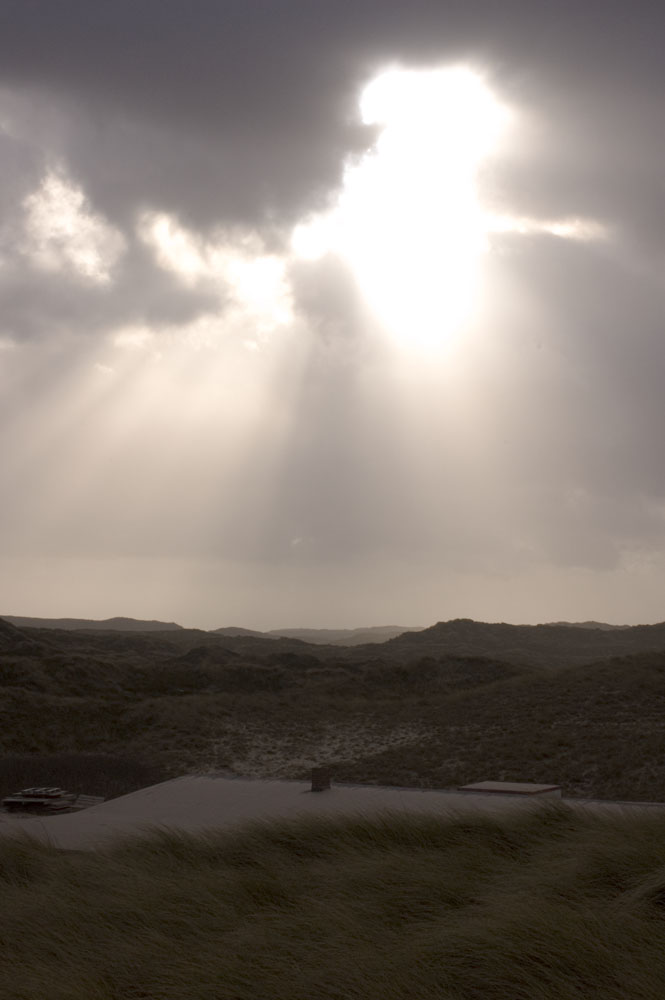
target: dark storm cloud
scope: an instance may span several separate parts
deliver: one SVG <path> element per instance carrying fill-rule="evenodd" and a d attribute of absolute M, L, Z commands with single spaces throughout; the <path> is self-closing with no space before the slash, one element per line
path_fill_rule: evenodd
<path fill-rule="evenodd" d="M 0 186 L 0 238 L 19 223 L 21 201 L 39 184 L 43 170 L 41 158 L 35 156 L 34 150 L 27 145 L 0 131 L 0 159 L 2 163 L 2 182 Z"/>
<path fill-rule="evenodd" d="M 113 153 L 100 144 L 84 125 L 67 118 L 67 109 L 57 108 L 49 94 L 38 100 L 34 94 L 0 93 L 0 127 L 5 112 L 4 130 L 0 128 L 0 160 L 3 166 L 0 187 L 0 334 L 18 341 L 75 334 L 94 335 L 128 323 L 180 324 L 214 308 L 224 302 L 224 289 L 201 286 L 191 290 L 173 281 L 173 277 L 157 266 L 152 251 L 138 241 L 133 231 L 136 221 L 136 206 L 129 205 L 124 212 L 116 212 L 124 226 L 112 235 L 118 246 L 108 284 L 91 281 L 71 266 L 43 267 L 35 258 L 28 225 L 26 203 L 53 171 L 70 187 L 82 181 L 84 197 L 100 183 L 95 171 L 90 172 L 81 145 L 95 151 L 94 156 L 103 166 L 102 179 L 124 162 L 116 134 Z M 99 205 L 86 196 L 83 210 L 98 217 Z M 77 135 L 77 149 L 67 148 L 67 140 Z M 101 215 L 101 226 L 108 227 L 107 220 Z M 82 155 L 69 160 L 77 152 Z"/>
<path fill-rule="evenodd" d="M 248 3 L 243 0 L 199 0 L 192 4 L 163 0 L 88 2 L 84 0 L 6 0 L 0 7 L 0 79 L 9 90 L 9 112 L 20 135 L 1 136 L 3 161 L 0 207 L 8 219 L 54 158 L 65 164 L 97 210 L 129 236 L 141 209 L 166 210 L 201 230 L 229 223 L 260 227 L 269 243 L 302 212 L 322 207 L 340 179 L 345 156 L 368 147 L 373 133 L 357 123 L 357 91 L 370 74 L 390 60 L 421 66 L 467 56 L 487 69 L 502 98 L 527 112 L 526 135 L 484 177 L 484 193 L 497 208 L 542 217 L 583 214 L 615 226 L 628 251 L 663 255 L 665 181 L 659 166 L 665 155 L 665 130 L 660 126 L 663 91 L 658 28 L 665 14 L 627 16 L 623 4 L 543 6 L 523 3 L 465 5 L 418 0 L 408 6 L 377 1 Z M 140 260 L 135 281 L 109 295 L 82 291 L 79 304 L 97 326 L 100 312 L 167 315 L 171 306 L 175 323 L 194 306 L 196 296 L 167 291 L 165 280 L 161 302 L 149 290 L 160 282 Z M 8 312 L 17 328 L 35 329 L 42 315 L 64 316 L 63 291 L 46 279 L 37 303 L 27 275 L 8 294 Z M 331 276 L 323 277 L 318 291 L 304 273 L 295 278 L 306 316 L 315 297 L 331 303 L 325 319 L 315 303 L 314 327 L 344 334 L 350 323 L 340 297 L 329 293 Z M 135 292 L 146 276 L 149 304 L 138 305 Z M 24 290 L 33 304 L 21 319 L 16 312 Z"/>
<path fill-rule="evenodd" d="M 87 161 L 93 193 L 104 209 L 125 210 L 129 204 L 159 203 L 203 224 L 212 221 L 278 217 L 320 189 L 323 195 L 337 180 L 344 152 L 359 143 L 359 129 L 350 118 L 353 81 L 342 82 L 343 68 L 325 57 L 324 26 L 311 14 L 293 20 L 273 5 L 149 3 L 143 4 L 30 4 L 5 7 L 1 47 L 6 82 L 56 92 L 78 119 L 77 130 L 68 139 L 73 159 Z M 309 50 L 308 23 L 318 45 Z"/>
<path fill-rule="evenodd" d="M 665 15 L 637 4 L 628 12 L 623 4 L 446 3 L 418 0 L 408 5 L 371 0 L 314 3 L 304 0 L 277 3 L 240 0 L 141 0 L 59 0 L 5 0 L 0 11 L 0 72 L 7 85 L 36 89 L 67 108 L 73 121 L 62 143 L 85 176 L 92 198 L 116 219 L 126 215 L 128 207 L 155 203 L 203 226 L 218 221 L 281 222 L 318 203 L 339 180 L 344 154 L 367 147 L 369 132 L 357 124 L 355 102 L 360 85 L 389 59 L 423 65 L 466 56 L 485 64 L 507 99 L 530 103 L 550 122 L 543 155 L 565 160 L 567 147 L 594 189 L 616 193 L 616 171 L 630 149 L 640 170 L 664 140 L 653 132 L 653 114 L 663 96 L 659 37 Z M 524 183 L 526 200 L 551 207 L 571 193 L 581 178 L 577 175 L 546 186 Z M 642 121 L 635 114 L 636 98 L 643 108 Z"/>

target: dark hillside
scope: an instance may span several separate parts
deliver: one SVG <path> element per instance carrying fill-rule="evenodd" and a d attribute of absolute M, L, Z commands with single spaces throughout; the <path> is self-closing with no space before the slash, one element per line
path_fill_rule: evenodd
<path fill-rule="evenodd" d="M 35 651 L 39 650 L 40 644 L 38 640 L 0 617 L 0 651 L 4 653 L 10 653 L 15 651 L 26 652 L 31 649 Z"/>
<path fill-rule="evenodd" d="M 560 667 L 562 637 L 595 635 L 575 628 L 477 625 L 471 622 L 445 623 L 430 630 L 430 644 L 418 632 L 384 644 L 361 647 L 319 646 L 292 639 L 220 636 L 197 630 L 146 632 L 22 630 L 0 623 L 0 713 L 0 755 L 104 754 L 140 761 L 170 775 L 210 769 L 257 777 L 304 777 L 315 763 L 330 763 L 338 781 L 447 787 L 485 779 L 561 782 L 567 794 L 609 798 L 665 800 L 665 652 L 644 652 L 586 663 Z M 479 637 L 492 638 L 502 654 L 441 653 L 441 634 L 449 645 L 471 650 Z M 656 642 L 664 626 L 630 629 L 638 641 Z M 554 635 L 556 653 L 534 644 L 534 637 Z M 599 633 L 602 639 L 623 641 L 627 632 Z M 576 646 L 576 656 L 589 655 L 589 646 Z M 532 664 L 525 651 L 536 648 Z M 516 658 L 508 656 L 508 638 Z"/>
<path fill-rule="evenodd" d="M 549 625 L 580 628 L 587 629 L 598 629 L 607 631 L 620 630 L 632 627 L 627 625 L 618 625 L 594 621 L 574 622 L 560 621 L 543 623 Z"/>
<path fill-rule="evenodd" d="M 149 621 L 123 617 L 115 617 L 104 620 L 98 620 L 63 618 L 39 618 L 5 615 L 4 620 L 16 626 L 27 628 L 40 628 L 70 630 L 86 629 L 90 630 L 151 631 L 178 630 L 183 627 L 173 622 L 169 623 L 153 620 Z"/>
<path fill-rule="evenodd" d="M 637 626 L 615 629 L 597 628 L 583 628 L 573 625 L 553 625 L 519 626 L 501 623 L 483 623 L 464 618 L 440 623 L 422 631 L 403 634 L 387 642 L 387 656 L 433 655 L 496 656 L 509 662 L 538 666 L 555 667 L 586 663 L 613 656 L 648 651 L 665 650 L 665 623 L 647 626 Z"/>

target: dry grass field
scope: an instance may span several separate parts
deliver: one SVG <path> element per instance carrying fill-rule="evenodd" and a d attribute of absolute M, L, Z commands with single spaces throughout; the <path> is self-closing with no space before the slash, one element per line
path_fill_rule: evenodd
<path fill-rule="evenodd" d="M 26 841 L 0 840 L 0 996 L 17 1000 L 344 1000 L 661 1000 L 665 993 L 665 819 L 660 815 L 599 817 L 555 805 L 550 808 L 504 815 L 440 819 L 423 816 L 254 823 L 238 831 L 197 836 L 167 834 L 130 840 L 100 853 L 61 852 Z"/>

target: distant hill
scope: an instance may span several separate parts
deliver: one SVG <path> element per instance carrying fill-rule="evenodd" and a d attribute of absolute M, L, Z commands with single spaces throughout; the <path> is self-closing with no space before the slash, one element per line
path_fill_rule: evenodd
<path fill-rule="evenodd" d="M 315 644 L 356 645 L 384 642 L 406 632 L 418 631 L 423 627 L 391 626 L 374 626 L 352 629 L 325 629 L 303 628 L 289 628 L 272 630 L 265 635 L 271 636 L 296 639 Z"/>
<path fill-rule="evenodd" d="M 605 629 L 566 624 L 553 624 L 532 626 L 477 622 L 470 619 L 456 619 L 448 622 L 442 622 L 421 631 L 406 633 L 390 640 L 386 645 L 386 655 L 411 657 L 418 651 L 421 656 L 435 656 L 446 655 L 496 657 L 506 662 L 536 666 L 571 666 L 617 656 L 665 650 L 665 623 Z"/>
<path fill-rule="evenodd" d="M 594 629 L 606 631 L 618 630 L 622 630 L 632 627 L 625 625 L 617 625 L 593 621 L 577 622 L 558 621 L 558 622 L 545 623 L 548 625 L 571 627 L 586 629 Z"/>
<path fill-rule="evenodd" d="M 132 618 L 116 617 L 104 620 L 96 620 L 65 618 L 39 618 L 3 615 L 4 621 L 21 628 L 33 628 L 75 630 L 79 629 L 113 631 L 167 631 L 182 630 L 182 626 L 173 622 L 167 623 L 155 620 L 137 620 Z"/>
<path fill-rule="evenodd" d="M 271 634 L 241 627 L 230 626 L 209 630 L 211 634 L 233 637 L 245 637 L 270 638 Z"/>
<path fill-rule="evenodd" d="M 287 628 L 270 630 L 266 632 L 231 626 L 210 630 L 212 634 L 230 637 L 250 637 L 270 639 L 287 638 L 319 645 L 341 645 L 346 646 L 382 643 L 406 632 L 419 630 L 423 627 L 391 626 L 377 626 L 348 629 Z"/>

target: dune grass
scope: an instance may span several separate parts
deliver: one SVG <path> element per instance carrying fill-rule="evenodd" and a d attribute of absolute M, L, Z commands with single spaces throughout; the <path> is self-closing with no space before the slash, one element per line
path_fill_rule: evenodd
<path fill-rule="evenodd" d="M 195 836 L 163 832 L 131 839 L 100 852 L 61 852 L 25 839 L 0 839 L 0 996 L 14 1000 L 250 1000 L 375 1000 L 481 1000 L 635 1000 L 665 996 L 665 817 L 658 813 L 611 817 L 582 813 L 556 803 L 510 815 L 441 818 L 401 815 L 333 820 L 318 818 L 251 824 L 237 830 Z"/>

